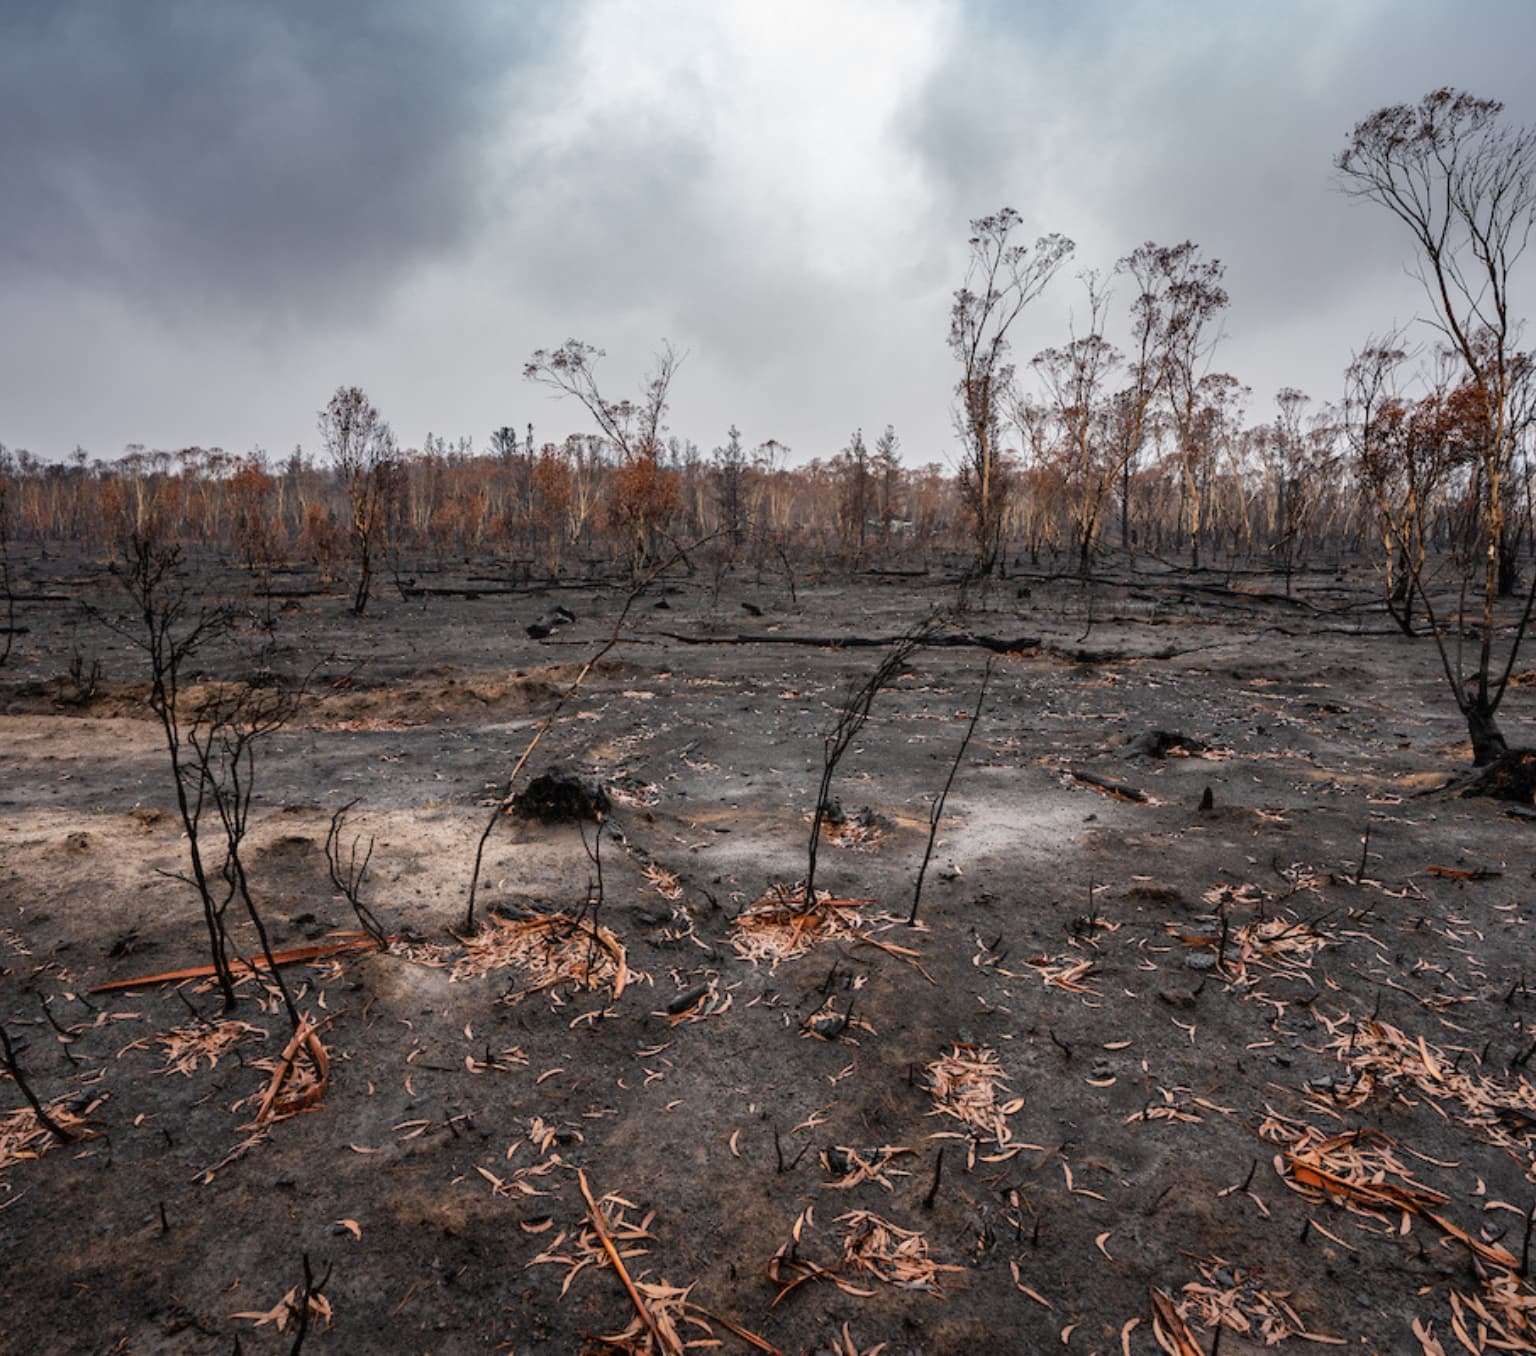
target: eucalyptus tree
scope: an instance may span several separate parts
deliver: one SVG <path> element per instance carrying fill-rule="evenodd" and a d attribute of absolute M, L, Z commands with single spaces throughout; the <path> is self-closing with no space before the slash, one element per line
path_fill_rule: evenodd
<path fill-rule="evenodd" d="M 1032 247 L 1013 240 L 1022 218 L 1013 208 L 1006 208 L 971 222 L 969 265 L 963 285 L 954 294 L 950 317 L 949 346 L 961 368 L 954 419 L 962 450 L 958 484 L 971 519 L 977 571 L 984 576 L 998 571 L 1010 488 L 1002 441 L 1003 419 L 1008 410 L 1014 379 L 1009 333 L 1025 308 L 1039 297 L 1076 246 L 1060 233 L 1041 236 Z"/>
<path fill-rule="evenodd" d="M 374 562 L 387 534 L 399 462 L 394 435 L 375 407 L 359 387 L 339 387 L 319 415 L 318 426 L 324 451 L 332 461 L 346 493 L 352 554 L 357 571 L 352 611 L 361 617 L 370 597 Z"/>
<path fill-rule="evenodd" d="M 1414 246 L 1415 270 L 1430 306 L 1424 319 L 1462 368 L 1459 402 L 1476 427 L 1469 447 L 1468 548 L 1461 553 L 1460 600 L 1453 606 L 1437 607 L 1419 572 L 1414 581 L 1479 765 L 1493 762 L 1508 750 L 1496 719 L 1536 600 L 1536 578 L 1509 636 L 1501 638 L 1497 609 L 1511 498 L 1508 490 L 1516 463 L 1529 359 L 1519 349 L 1523 320 L 1513 313 L 1515 275 L 1536 224 L 1536 129 L 1504 122 L 1502 103 L 1443 87 L 1412 103 L 1381 108 L 1359 123 L 1335 161 L 1341 187 L 1348 196 L 1384 207 L 1406 230 Z M 1468 665 L 1461 641 L 1468 593 L 1475 602 L 1475 657 Z"/>

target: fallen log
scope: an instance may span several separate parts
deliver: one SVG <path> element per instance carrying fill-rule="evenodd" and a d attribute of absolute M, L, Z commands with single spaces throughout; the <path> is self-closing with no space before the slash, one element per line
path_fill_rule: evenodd
<path fill-rule="evenodd" d="M 1119 799 L 1137 803 L 1149 803 L 1149 796 L 1143 791 L 1126 783 L 1078 769 L 1066 768 L 1066 774 L 1076 780 Z"/>
<path fill-rule="evenodd" d="M 380 949 L 378 941 L 366 933 L 349 932 L 336 935 L 331 941 L 274 952 L 271 959 L 278 966 Z M 218 971 L 209 964 L 106 982 L 88 989 L 88 993 L 95 994 L 214 976 Z M 236 958 L 230 962 L 231 971 L 242 966 L 253 971 L 268 968 L 268 957 L 262 953 Z"/>
<path fill-rule="evenodd" d="M 1162 759 L 1171 755 L 1182 756 L 1205 752 L 1208 746 L 1203 742 L 1179 732 L 1162 729 L 1151 729 L 1133 738 L 1120 750 L 1120 757 L 1128 759 L 1142 757 L 1156 759 Z"/>
<path fill-rule="evenodd" d="M 1224 584 L 1170 580 L 1165 583 L 1156 581 L 1145 581 L 1143 585 L 1172 592 L 1194 592 L 1236 603 L 1253 602 L 1266 602 L 1314 612 L 1319 611 L 1315 604 L 1304 598 L 1272 591 L 1237 589 Z"/>
<path fill-rule="evenodd" d="M 1069 662 L 1087 665 L 1099 665 L 1145 661 L 1165 661 L 1216 647 L 1214 643 L 1186 646 L 1168 646 L 1155 650 L 1140 652 L 1127 649 L 1095 649 L 1054 644 L 1044 646 L 1045 653 Z"/>
<path fill-rule="evenodd" d="M 770 644 L 833 649 L 866 648 L 885 648 L 900 643 L 902 636 L 881 637 L 856 635 L 826 636 L 768 633 L 753 635 L 698 636 L 663 630 L 661 635 L 685 644 L 702 645 L 755 645 Z M 1040 636 L 1005 638 L 962 632 L 937 635 L 923 640 L 923 648 L 980 648 L 1003 654 L 1021 652 L 1038 648 Z"/>
<path fill-rule="evenodd" d="M 1445 879 L 1478 882 L 1500 878 L 1504 874 L 1502 870 L 1484 867 L 1470 868 L 1451 867 L 1440 865 L 1430 865 L 1427 869 L 1428 874 Z"/>

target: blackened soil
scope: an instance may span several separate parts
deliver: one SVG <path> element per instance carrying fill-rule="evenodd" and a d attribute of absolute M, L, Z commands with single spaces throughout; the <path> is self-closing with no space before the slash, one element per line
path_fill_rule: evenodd
<path fill-rule="evenodd" d="M 1308 1127 L 1330 1137 L 1366 1129 L 1470 1238 L 1520 1254 L 1536 1176 L 1536 1099 L 1527 1075 L 1533 825 L 1508 806 L 1436 792 L 1468 763 L 1463 734 L 1429 643 L 1386 634 L 1364 577 L 1300 580 L 1303 603 L 1184 588 L 1146 566 L 1092 597 L 1093 627 L 1081 585 L 1041 582 L 975 603 L 953 628 L 998 636 L 1039 635 L 1039 648 L 995 660 L 977 733 L 950 795 L 914 927 L 906 926 L 931 808 L 956 755 L 990 652 L 922 651 L 875 705 L 832 790 L 865 831 L 826 841 L 817 884 L 841 897 L 869 899 L 856 933 L 774 966 L 742 959 L 734 919 L 804 871 L 824 738 L 881 651 L 769 644 L 688 645 L 661 632 L 701 637 L 897 633 L 956 599 L 943 580 L 676 581 L 664 612 L 642 604 L 528 761 L 599 780 L 613 801 L 601 846 L 599 921 L 624 947 L 633 975 L 619 1000 L 576 984 L 515 998 L 527 977 L 515 968 L 454 981 L 473 847 L 506 776 L 581 666 L 611 633 L 624 592 L 610 587 L 378 600 L 361 621 L 340 591 L 296 600 L 267 625 L 249 581 L 208 567 L 199 587 L 245 600 L 256 610 L 192 678 L 218 684 L 253 662 L 311 677 L 296 720 L 256 747 L 256 801 L 245 854 L 276 947 L 318 942 L 357 922 L 328 879 L 324 843 L 332 812 L 352 801 L 347 836 L 375 840 L 365 898 L 395 933 L 420 939 L 402 951 L 289 968 L 305 1013 L 323 1021 L 331 1082 L 315 1108 L 263 1132 L 250 1127 L 287 1029 L 282 1012 L 253 982 L 233 1014 L 255 1030 L 188 1074 L 168 1070 L 163 1037 L 221 1017 L 206 985 L 138 987 L 90 997 L 87 990 L 207 960 L 160 733 L 133 649 L 74 606 L 114 610 L 111 581 L 84 562 L 24 561 L 28 630 L 0 679 L 0 1018 L 38 1095 L 86 1115 L 76 1141 L 0 1168 L 0 1349 L 8 1352 L 287 1352 L 295 1340 L 240 1314 L 274 1311 L 310 1262 L 330 1313 L 304 1347 L 348 1353 L 599 1350 L 635 1313 L 614 1270 L 575 1261 L 584 1217 L 578 1174 L 648 1222 L 625 1264 L 637 1280 L 681 1286 L 727 1352 L 752 1349 L 710 1314 L 756 1332 L 774 1350 L 1154 1352 L 1152 1289 L 1180 1303 L 1205 1350 L 1214 1338 L 1186 1286 L 1232 1278 L 1251 1331 L 1227 1330 L 1224 1356 L 1260 1350 L 1260 1295 L 1285 1295 L 1301 1327 L 1380 1354 L 1454 1349 L 1453 1303 L 1489 1303 L 1499 1270 L 1425 1215 L 1383 1212 L 1310 1188 L 1285 1166 Z M 599 896 L 593 825 L 500 818 L 487 848 L 479 915 L 591 909 Z M 994 1052 L 1007 1090 L 1001 1147 L 936 1108 L 924 1067 L 958 1046 Z M 888 1283 L 839 1264 L 850 1211 L 871 1212 L 922 1236 L 941 1294 Z M 844 1153 L 899 1145 L 892 1172 L 843 1190 L 832 1175 Z M 524 628 L 559 602 L 577 619 L 538 642 Z M 803 1258 L 842 1278 L 781 1289 Z M 1529 688 L 1510 699 L 1509 734 L 1530 725 Z M 20 1088 L 0 1080 L 0 1117 L 25 1106 Z"/>

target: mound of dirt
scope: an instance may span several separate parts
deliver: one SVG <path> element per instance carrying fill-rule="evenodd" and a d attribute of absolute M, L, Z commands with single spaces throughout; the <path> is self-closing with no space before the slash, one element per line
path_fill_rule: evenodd
<path fill-rule="evenodd" d="M 551 769 L 536 778 L 512 799 L 512 811 L 524 818 L 550 823 L 600 819 L 611 810 L 611 802 L 605 790 L 594 780 L 584 778 L 555 769 Z"/>
<path fill-rule="evenodd" d="M 1203 741 L 1178 732 L 1161 729 L 1151 729 L 1133 738 L 1122 751 L 1122 756 L 1128 759 L 1140 757 L 1159 759 L 1171 756 L 1180 757 L 1203 752 L 1209 747 Z"/>

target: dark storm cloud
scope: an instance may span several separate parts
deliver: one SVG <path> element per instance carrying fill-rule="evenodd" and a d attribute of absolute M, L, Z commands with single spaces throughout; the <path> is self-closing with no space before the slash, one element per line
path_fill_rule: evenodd
<path fill-rule="evenodd" d="M 687 122 L 650 109 L 594 115 L 556 147 L 546 146 L 520 154 L 506 191 L 508 205 L 525 204 L 531 211 L 509 211 L 506 232 L 509 249 L 513 250 L 520 293 L 578 311 L 593 309 L 621 312 L 653 303 L 694 281 L 718 247 L 710 210 L 696 196 L 711 167 L 711 152 Z"/>
<path fill-rule="evenodd" d="M 428 4 L 415 0 L 331 0 L 269 4 L 153 0 L 66 2 L 0 8 L 0 180 L 5 186 L 0 277 L 51 275 L 125 295 L 158 311 L 232 300 L 270 316 L 319 301 L 365 308 L 369 291 L 390 286 L 412 263 L 450 251 L 472 233 L 483 209 L 481 155 L 505 113 L 505 91 L 529 50 L 549 51 L 551 34 L 523 13 L 491 5 Z"/>
<path fill-rule="evenodd" d="M 1393 283 L 1412 251 L 1384 215 L 1350 203 L 1332 189 L 1332 162 L 1356 122 L 1382 104 L 1411 101 L 1445 83 L 1506 100 L 1512 118 L 1528 122 L 1534 110 L 1523 66 L 1536 34 L 1536 6 L 1505 0 L 1482 7 L 1475 34 L 1457 11 L 1433 3 L 1232 5 L 1087 2 L 1070 8 L 984 4 L 966 9 L 951 46 L 907 116 L 905 133 L 958 217 L 969 218 L 1008 202 L 1020 208 L 1031 230 L 1062 230 L 1080 241 L 1079 265 L 1104 268 L 1143 240 L 1193 240 L 1228 265 L 1232 334 L 1296 324 L 1360 288 Z"/>
<path fill-rule="evenodd" d="M 710 446 L 733 420 L 754 440 L 773 434 L 811 456 L 894 420 L 915 462 L 950 445 L 951 362 L 944 343 L 951 292 L 964 275 L 966 222 L 1006 204 L 1022 211 L 1029 234 L 1061 230 L 1079 241 L 1078 257 L 1015 331 L 1016 359 L 1061 342 L 1083 294 L 1071 271 L 1107 267 L 1141 242 L 1194 240 L 1226 264 L 1232 303 L 1217 364 L 1254 387 L 1256 418 L 1285 383 L 1329 398 L 1352 346 L 1423 309 L 1403 231 L 1381 210 L 1350 203 L 1330 187 L 1332 160 L 1361 116 L 1446 83 L 1507 100 L 1511 122 L 1536 123 L 1536 92 L 1522 68 L 1536 39 L 1536 3 L 1482 0 L 1474 22 L 1439 0 L 1306 0 L 1236 6 L 1229 0 L 645 0 L 270 0 L 0 1 L 0 393 L 1 439 L 60 456 L 77 442 L 107 453 L 127 443 L 286 447 L 312 436 L 315 409 L 338 382 L 363 384 L 409 443 L 432 430 L 489 430 L 528 406 L 544 426 L 576 427 L 582 415 L 517 380 L 528 353 L 575 335 L 608 349 L 604 387 L 630 395 L 662 338 L 690 353 L 675 389 L 674 428 Z"/>

